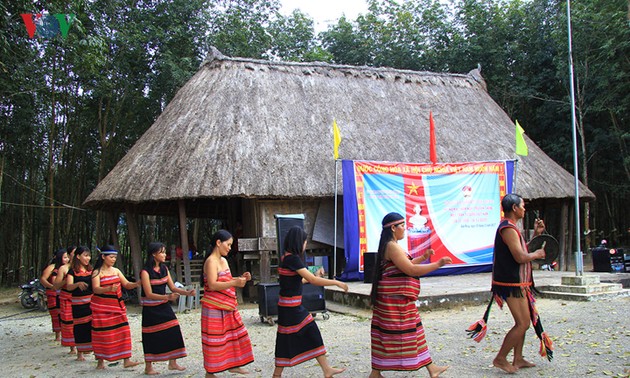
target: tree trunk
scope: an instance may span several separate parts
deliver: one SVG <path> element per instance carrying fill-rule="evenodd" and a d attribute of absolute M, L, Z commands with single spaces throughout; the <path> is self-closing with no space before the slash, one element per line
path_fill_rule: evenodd
<path fill-rule="evenodd" d="M 579 142 L 580 153 L 579 155 L 581 163 L 581 170 L 578 170 L 582 183 L 588 187 L 588 164 L 584 125 L 584 109 L 586 101 L 584 94 L 585 90 L 580 88 L 579 77 L 575 80 L 579 81 L 576 86 L 578 94 L 577 116 L 576 125 Z M 585 230 L 590 230 L 590 206 L 588 202 L 584 202 L 583 222 L 582 229 Z M 576 240 L 576 251 L 581 252 L 581 240 Z M 588 78 L 588 62 L 585 62 L 585 78 Z M 585 240 L 585 246 L 588 247 L 590 238 L 590 233 Z M 575 203 L 579 203 L 579 198 L 577 198 Z M 581 235 L 581 230 L 577 230 L 578 231 Z"/>
<path fill-rule="evenodd" d="M 113 212 L 114 211 L 110 211 L 106 213 L 106 218 L 110 235 L 107 243 L 114 245 L 120 251 L 120 247 L 118 239 L 117 231 L 118 219 L 118 215 Z"/>
<path fill-rule="evenodd" d="M 157 240 L 155 236 L 156 226 L 156 216 L 154 215 L 149 215 L 146 217 L 147 221 L 147 239 L 148 239 L 150 243 Z"/>
<path fill-rule="evenodd" d="M 101 147 L 101 153 L 98 171 L 98 182 L 100 183 L 105 176 L 106 172 L 105 172 L 108 150 L 110 142 L 107 137 L 108 129 L 107 127 L 109 110 L 111 105 L 111 98 L 107 98 L 106 108 L 103 112 L 103 97 L 100 97 L 98 103 L 98 125 L 99 139 Z M 102 211 L 96 211 L 96 217 L 95 240 L 99 241 L 102 239 L 101 234 L 104 227 Z"/>
<path fill-rule="evenodd" d="M 4 167 L 5 158 L 4 155 L 0 154 L 0 203 L 2 203 L 2 190 Z"/>
<path fill-rule="evenodd" d="M 55 243 L 54 239 L 55 229 L 55 220 L 54 199 L 55 195 L 54 190 L 54 183 L 55 161 L 54 157 L 55 125 L 56 108 L 55 103 L 55 80 L 56 60 L 56 56 L 53 54 L 53 62 L 51 83 L 52 81 L 51 90 L 51 126 L 48 138 L 49 147 L 48 150 L 48 201 L 50 208 L 49 207 L 48 240 L 48 250 L 53 251 Z"/>

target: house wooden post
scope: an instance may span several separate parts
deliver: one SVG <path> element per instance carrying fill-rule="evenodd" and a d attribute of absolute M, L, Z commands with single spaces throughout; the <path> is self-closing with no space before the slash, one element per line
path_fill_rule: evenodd
<path fill-rule="evenodd" d="M 566 271 L 567 263 L 567 256 L 569 252 L 568 247 L 569 243 L 568 242 L 569 235 L 568 224 L 568 217 L 569 207 L 567 202 L 563 201 L 560 214 L 560 234 L 559 247 L 560 251 L 559 258 L 559 271 Z"/>
<path fill-rule="evenodd" d="M 184 266 L 184 281 L 186 285 L 192 284 L 191 276 L 190 263 L 188 251 L 189 251 L 188 238 L 187 226 L 186 205 L 184 200 L 178 200 L 178 206 L 180 235 Z"/>
<path fill-rule="evenodd" d="M 271 281 L 271 258 L 270 254 L 276 252 L 267 250 L 260 250 L 260 282 L 267 283 Z"/>
<path fill-rule="evenodd" d="M 136 214 L 132 206 L 130 205 L 126 205 L 126 214 L 127 224 L 129 235 L 129 242 L 131 251 L 132 261 L 134 269 L 134 276 L 137 282 L 140 280 L 140 274 L 142 267 L 142 254 L 140 242 L 139 231 Z M 138 293 L 139 296 L 139 290 Z"/>
<path fill-rule="evenodd" d="M 575 214 L 574 208 L 576 207 L 571 202 L 568 206 L 569 213 L 568 214 L 568 228 L 567 249 L 567 254 L 565 271 L 568 271 L 570 267 L 572 259 L 574 260 L 575 253 L 573 252 L 574 246 L 574 238 L 575 232 L 574 221 L 574 212 Z"/>

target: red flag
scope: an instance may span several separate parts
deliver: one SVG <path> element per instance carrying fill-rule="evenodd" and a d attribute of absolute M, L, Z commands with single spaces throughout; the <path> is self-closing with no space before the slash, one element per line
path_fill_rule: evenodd
<path fill-rule="evenodd" d="M 437 164 L 436 139 L 435 134 L 435 126 L 433 118 L 432 112 L 430 112 L 430 159 L 432 163 L 433 164 Z"/>

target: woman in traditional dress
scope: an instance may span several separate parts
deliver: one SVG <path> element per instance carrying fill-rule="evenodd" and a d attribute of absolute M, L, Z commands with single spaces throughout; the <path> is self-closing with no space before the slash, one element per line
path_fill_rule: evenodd
<path fill-rule="evenodd" d="M 46 288 L 47 304 L 48 310 L 51 317 L 53 331 L 55 334 L 55 341 L 60 341 L 61 327 L 60 317 L 59 290 L 54 289 L 54 282 L 60 267 L 67 264 L 69 260 L 67 250 L 64 248 L 57 251 L 51 263 L 44 269 L 40 278 L 41 284 Z"/>
<path fill-rule="evenodd" d="M 77 361 L 85 361 L 84 354 L 92 351 L 91 330 L 92 313 L 90 307 L 92 295 L 91 283 L 92 267 L 90 263 L 91 259 L 91 253 L 90 249 L 84 246 L 80 246 L 76 250 L 71 264 L 72 268 L 68 273 L 66 279 L 66 289 L 72 293 L 71 305 L 73 324 L 73 331 L 77 354 Z"/>
<path fill-rule="evenodd" d="M 251 275 L 248 271 L 237 277 L 233 277 L 225 257 L 229 254 L 233 241 L 232 235 L 228 231 L 219 230 L 211 238 L 212 249 L 207 253 L 204 261 L 201 282 L 204 282 L 204 294 L 202 300 L 202 315 L 201 319 L 202 337 L 202 347 L 204 359 L 204 367 L 207 378 L 214 378 L 216 373 L 228 370 L 232 373 L 241 374 L 250 373 L 242 367 L 254 361 L 253 351 L 250 338 L 237 309 L 236 287 L 244 287 L 247 281 L 251 280 Z"/>
<path fill-rule="evenodd" d="M 71 267 L 71 262 L 73 259 L 76 248 L 75 246 L 67 247 L 68 260 L 67 264 L 62 265 L 58 270 L 57 276 L 55 277 L 54 286 L 54 290 L 60 290 L 59 297 L 61 332 L 61 345 L 70 347 L 69 354 L 75 354 L 76 352 L 73 328 L 72 307 L 72 294 L 67 288 L 66 277 Z"/>
<path fill-rule="evenodd" d="M 105 369 L 104 360 L 111 361 L 124 360 L 123 368 L 129 368 L 140 364 L 130 359 L 132 353 L 131 334 L 126 312 L 126 307 L 122 297 L 121 285 L 129 290 L 137 288 L 141 282 L 129 282 L 118 268 L 114 267 L 118 252 L 113 246 L 106 246 L 101 253 L 94 267 L 92 275 L 92 289 L 94 294 L 91 301 L 92 317 L 92 345 L 97 363 L 96 369 Z"/>
<path fill-rule="evenodd" d="M 182 371 L 186 368 L 177 364 L 177 359 L 187 356 L 183 338 L 178 321 L 172 309 L 170 302 L 178 299 L 179 295 L 195 295 L 195 290 L 185 290 L 175 287 L 167 267 L 164 263 L 166 259 L 166 253 L 165 244 L 155 242 L 149 244 L 146 263 L 140 275 L 142 287 L 141 294 L 142 316 L 142 340 L 145 363 L 145 374 L 150 375 L 160 374 L 153 367 L 153 362 L 160 361 L 169 361 L 168 370 Z M 166 294 L 167 284 L 172 293 Z"/>
<path fill-rule="evenodd" d="M 442 257 L 435 263 L 421 264 L 435 252 L 429 248 L 423 255 L 412 259 L 407 250 L 397 243 L 405 237 L 405 217 L 395 212 L 386 215 L 382 221 L 382 228 L 375 267 L 371 298 L 373 309 L 371 328 L 371 343 L 372 369 L 369 378 L 383 378 L 381 372 L 386 370 L 413 371 L 426 367 L 431 377 L 437 377 L 446 370 L 449 366 L 438 366 L 433 363 L 426 343 L 423 326 L 416 304 L 420 291 L 420 282 L 418 277 L 424 275 L 452 262 L 450 257 Z"/>
<path fill-rule="evenodd" d="M 302 257 L 306 247 L 307 234 L 300 226 L 294 226 L 288 230 L 285 239 L 280 263 L 278 268 L 280 288 L 278 306 L 278 324 L 275 353 L 275 368 L 272 377 L 281 377 L 284 367 L 292 367 L 315 358 L 319 364 L 325 377 L 331 377 L 344 371 L 346 368 L 334 368 L 330 366 L 326 357 L 326 350 L 319 330 L 311 314 L 302 304 L 302 292 L 303 280 L 316 286 L 336 286 L 347 292 L 348 288 L 346 283 L 313 275 L 305 266 Z"/>

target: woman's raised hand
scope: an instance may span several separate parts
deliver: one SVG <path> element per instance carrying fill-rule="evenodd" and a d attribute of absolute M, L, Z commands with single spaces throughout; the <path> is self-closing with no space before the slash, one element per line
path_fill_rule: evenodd
<path fill-rule="evenodd" d="M 348 291 L 348 285 L 344 282 L 340 282 L 342 281 L 335 280 L 335 285 L 340 288 L 346 292 Z"/>
<path fill-rule="evenodd" d="M 441 267 L 445 265 L 450 264 L 452 263 L 452 259 L 449 257 L 442 257 L 438 262 L 439 266 Z"/>
<path fill-rule="evenodd" d="M 242 288 L 243 287 L 246 285 L 247 280 L 245 277 L 241 276 L 242 277 L 238 277 L 234 278 L 234 280 L 236 284 L 235 286 Z"/>
<path fill-rule="evenodd" d="M 167 294 L 169 295 L 167 296 L 169 301 L 174 301 L 178 299 L 180 294 L 172 292 L 174 293 Z"/>

